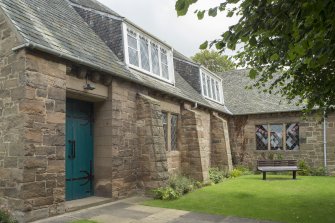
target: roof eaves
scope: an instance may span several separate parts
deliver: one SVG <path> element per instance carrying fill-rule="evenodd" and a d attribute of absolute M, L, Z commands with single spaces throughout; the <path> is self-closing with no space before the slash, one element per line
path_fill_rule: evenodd
<path fill-rule="evenodd" d="M 17 51 L 24 48 L 28 48 L 33 50 L 37 50 L 43 52 L 54 55 L 79 64 L 90 67 L 95 70 L 110 74 L 127 80 L 131 82 L 136 83 L 143 86 L 148 87 L 155 90 L 158 90 L 165 93 L 182 99 L 194 103 L 196 103 L 204 107 L 209 108 L 216 111 L 222 113 L 226 113 L 221 110 L 214 108 L 210 106 L 197 101 L 190 100 L 189 98 L 180 96 L 181 95 L 176 95 L 170 92 L 159 89 L 161 88 L 151 86 L 139 80 L 122 75 L 117 74 L 110 70 L 102 68 L 101 67 L 94 64 L 66 54 L 61 53 L 56 50 L 48 48 L 38 44 L 30 42 L 26 43 L 13 48 L 12 51 Z"/>

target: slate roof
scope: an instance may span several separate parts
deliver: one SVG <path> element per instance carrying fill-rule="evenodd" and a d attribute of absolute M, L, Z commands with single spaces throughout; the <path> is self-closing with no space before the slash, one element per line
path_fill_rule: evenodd
<path fill-rule="evenodd" d="M 96 0 L 68 0 L 71 1 L 73 3 L 83 6 L 87 8 L 93 9 L 110 14 L 114 16 L 122 18 L 122 16 L 117 13 L 116 12 L 112 10 L 108 7 L 101 3 Z"/>
<path fill-rule="evenodd" d="M 217 105 L 213 106 L 194 90 L 180 75 L 176 74 L 176 86 L 166 84 L 147 75 L 128 68 L 116 56 L 108 47 L 94 32 L 75 11 L 67 0 L 0 0 L 0 5 L 6 14 L 17 29 L 19 34 L 23 37 L 24 41 L 29 44 L 24 46 L 37 50 L 46 50 L 45 52 L 52 52 L 75 62 L 79 61 L 83 64 L 95 68 L 99 68 L 105 72 L 140 84 L 189 101 L 197 102 L 201 105 L 223 112 L 228 113 L 224 106 Z M 83 4 L 94 3 L 93 7 L 106 7 L 91 0 L 76 0 Z M 86 5 L 91 7 L 93 5 Z"/>
<path fill-rule="evenodd" d="M 197 63 L 190 58 L 184 55 L 178 51 L 176 50 L 174 50 L 173 55 L 175 58 L 190 62 L 190 63 L 197 64 L 199 63 Z"/>
<path fill-rule="evenodd" d="M 248 76 L 248 70 L 242 69 L 244 70 L 237 70 L 225 72 L 219 75 L 223 78 L 223 89 L 225 100 L 225 104 L 229 110 L 235 115 L 252 114 L 268 113 L 283 112 L 294 111 L 298 111 L 302 110 L 302 107 L 295 106 L 294 104 L 290 104 L 283 98 L 278 94 L 268 94 L 261 92 L 257 89 L 244 89 L 251 84 L 252 84 L 252 80 Z"/>
<path fill-rule="evenodd" d="M 70 5 L 66 0 L 0 0 L 0 5 L 16 27 L 26 43 L 35 44 L 54 51 L 62 55 L 79 59 L 86 63 L 94 64 L 98 67 L 116 75 L 130 79 L 136 78 L 129 72 L 124 64 L 120 62 L 114 54 L 98 36 L 88 26 Z"/>

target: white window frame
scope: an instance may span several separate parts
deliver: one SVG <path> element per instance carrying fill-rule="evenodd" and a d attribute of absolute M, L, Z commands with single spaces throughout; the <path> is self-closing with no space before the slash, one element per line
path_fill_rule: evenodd
<path fill-rule="evenodd" d="M 131 68 L 139 71 L 146 74 L 150 75 L 150 76 L 168 83 L 174 85 L 175 83 L 174 69 L 173 60 L 173 52 L 172 48 L 167 47 L 166 45 L 157 41 L 153 38 L 147 34 L 146 34 L 135 27 L 124 22 L 123 21 L 123 27 L 124 57 L 124 61 L 127 65 L 127 66 Z M 128 30 L 130 30 L 135 33 L 136 33 L 138 55 L 139 66 L 136 66 L 132 64 L 131 65 L 129 61 L 128 42 Z M 141 58 L 140 43 L 140 36 L 143 37 L 148 40 L 149 48 L 149 59 L 150 71 L 148 71 L 142 68 Z M 151 43 L 152 43 L 158 46 L 159 66 L 160 70 L 160 74 L 158 75 L 153 72 L 152 64 L 151 51 Z M 161 57 L 161 49 L 165 49 L 168 61 L 168 79 L 167 79 L 163 77 L 163 73 Z"/>
<path fill-rule="evenodd" d="M 202 68 L 200 68 L 200 78 L 202 94 L 206 99 L 213 101 L 217 103 L 224 104 L 224 99 L 223 90 L 222 79 L 217 76 L 209 71 Z M 219 100 L 216 90 L 216 82 L 218 83 L 219 89 Z M 209 78 L 210 84 L 210 89 L 208 89 L 208 85 L 207 81 Z M 204 80 L 205 78 L 206 83 L 203 83 L 203 76 L 205 76 Z M 213 87 L 215 92 L 216 97 L 214 97 L 213 92 Z M 204 89 L 204 84 L 206 85 L 206 89 Z M 210 98 L 209 94 L 210 95 L 212 96 Z M 212 84 L 214 81 L 214 85 Z M 205 92 L 206 90 L 206 94 Z M 210 94 L 209 93 L 210 90 Z"/>

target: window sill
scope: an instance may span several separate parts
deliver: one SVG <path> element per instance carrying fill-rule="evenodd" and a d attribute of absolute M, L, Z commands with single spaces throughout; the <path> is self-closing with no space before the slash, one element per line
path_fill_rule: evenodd
<path fill-rule="evenodd" d="M 138 67 L 131 64 L 127 64 L 128 67 L 135 70 L 145 74 L 153 78 L 169 84 L 174 86 L 175 84 L 172 80 L 168 80 L 154 74 L 148 71 Z"/>

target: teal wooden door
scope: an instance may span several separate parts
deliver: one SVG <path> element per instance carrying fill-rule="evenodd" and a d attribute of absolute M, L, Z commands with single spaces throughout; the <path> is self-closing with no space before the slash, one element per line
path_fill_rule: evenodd
<path fill-rule="evenodd" d="M 66 106 L 66 200 L 73 200 L 88 197 L 93 195 L 93 144 L 93 124 L 92 119 L 93 107 L 91 103 L 71 99 L 67 99 Z"/>

